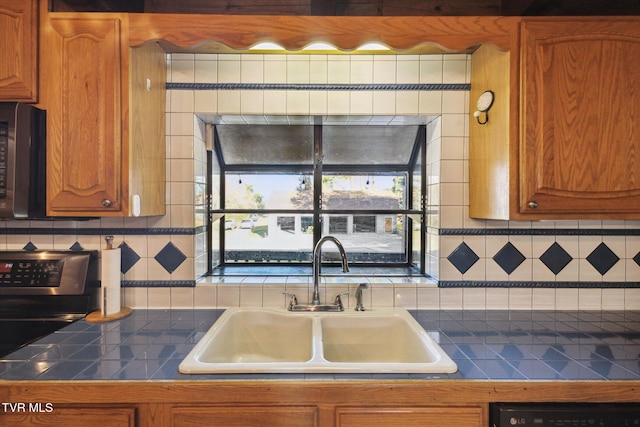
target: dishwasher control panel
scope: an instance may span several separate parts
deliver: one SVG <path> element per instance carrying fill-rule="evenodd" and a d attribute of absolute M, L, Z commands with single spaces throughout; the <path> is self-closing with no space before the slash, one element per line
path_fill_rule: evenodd
<path fill-rule="evenodd" d="M 490 406 L 490 427 L 587 427 L 609 427 L 640 426 L 640 403 L 623 403 L 619 404 L 607 403 L 594 404 L 578 403 L 495 403 Z"/>

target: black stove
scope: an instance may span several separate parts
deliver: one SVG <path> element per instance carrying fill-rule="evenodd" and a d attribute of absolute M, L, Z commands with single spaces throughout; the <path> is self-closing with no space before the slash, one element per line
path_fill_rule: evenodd
<path fill-rule="evenodd" d="M 0 358 L 87 315 L 98 308 L 98 251 L 6 251 L 0 253 L 0 337 Z"/>

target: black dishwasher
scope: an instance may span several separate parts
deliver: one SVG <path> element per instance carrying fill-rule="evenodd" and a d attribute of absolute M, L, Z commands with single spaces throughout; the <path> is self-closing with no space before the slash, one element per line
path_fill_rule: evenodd
<path fill-rule="evenodd" d="M 490 405 L 490 427 L 590 427 L 611 427 L 640 426 L 640 403 L 622 403 L 618 404 L 610 403 L 587 404 L 583 403 L 496 403 Z"/>

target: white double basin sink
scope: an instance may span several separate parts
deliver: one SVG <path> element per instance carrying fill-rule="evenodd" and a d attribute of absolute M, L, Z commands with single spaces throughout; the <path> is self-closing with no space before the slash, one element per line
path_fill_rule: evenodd
<path fill-rule="evenodd" d="M 241 308 L 228 308 L 196 345 L 179 366 L 179 372 L 187 374 L 236 373 L 454 373 L 458 367 L 432 338 L 406 310 L 401 308 L 377 309 L 361 312 L 290 312 L 284 309 L 266 308 Z"/>

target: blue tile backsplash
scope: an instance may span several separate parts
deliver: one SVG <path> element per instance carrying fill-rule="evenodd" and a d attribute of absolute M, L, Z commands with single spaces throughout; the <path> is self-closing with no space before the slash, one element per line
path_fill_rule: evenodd
<path fill-rule="evenodd" d="M 526 258 L 511 242 L 507 242 L 493 257 L 493 259 L 499 267 L 503 269 L 507 274 L 511 274 L 519 265 L 523 263 Z"/>
<path fill-rule="evenodd" d="M 540 259 L 549 270 L 555 275 L 559 274 L 573 259 L 556 241 L 540 256 Z"/>
<path fill-rule="evenodd" d="M 463 274 L 474 264 L 480 259 L 476 253 L 463 241 L 455 250 L 451 252 L 447 258 L 459 271 Z"/>

